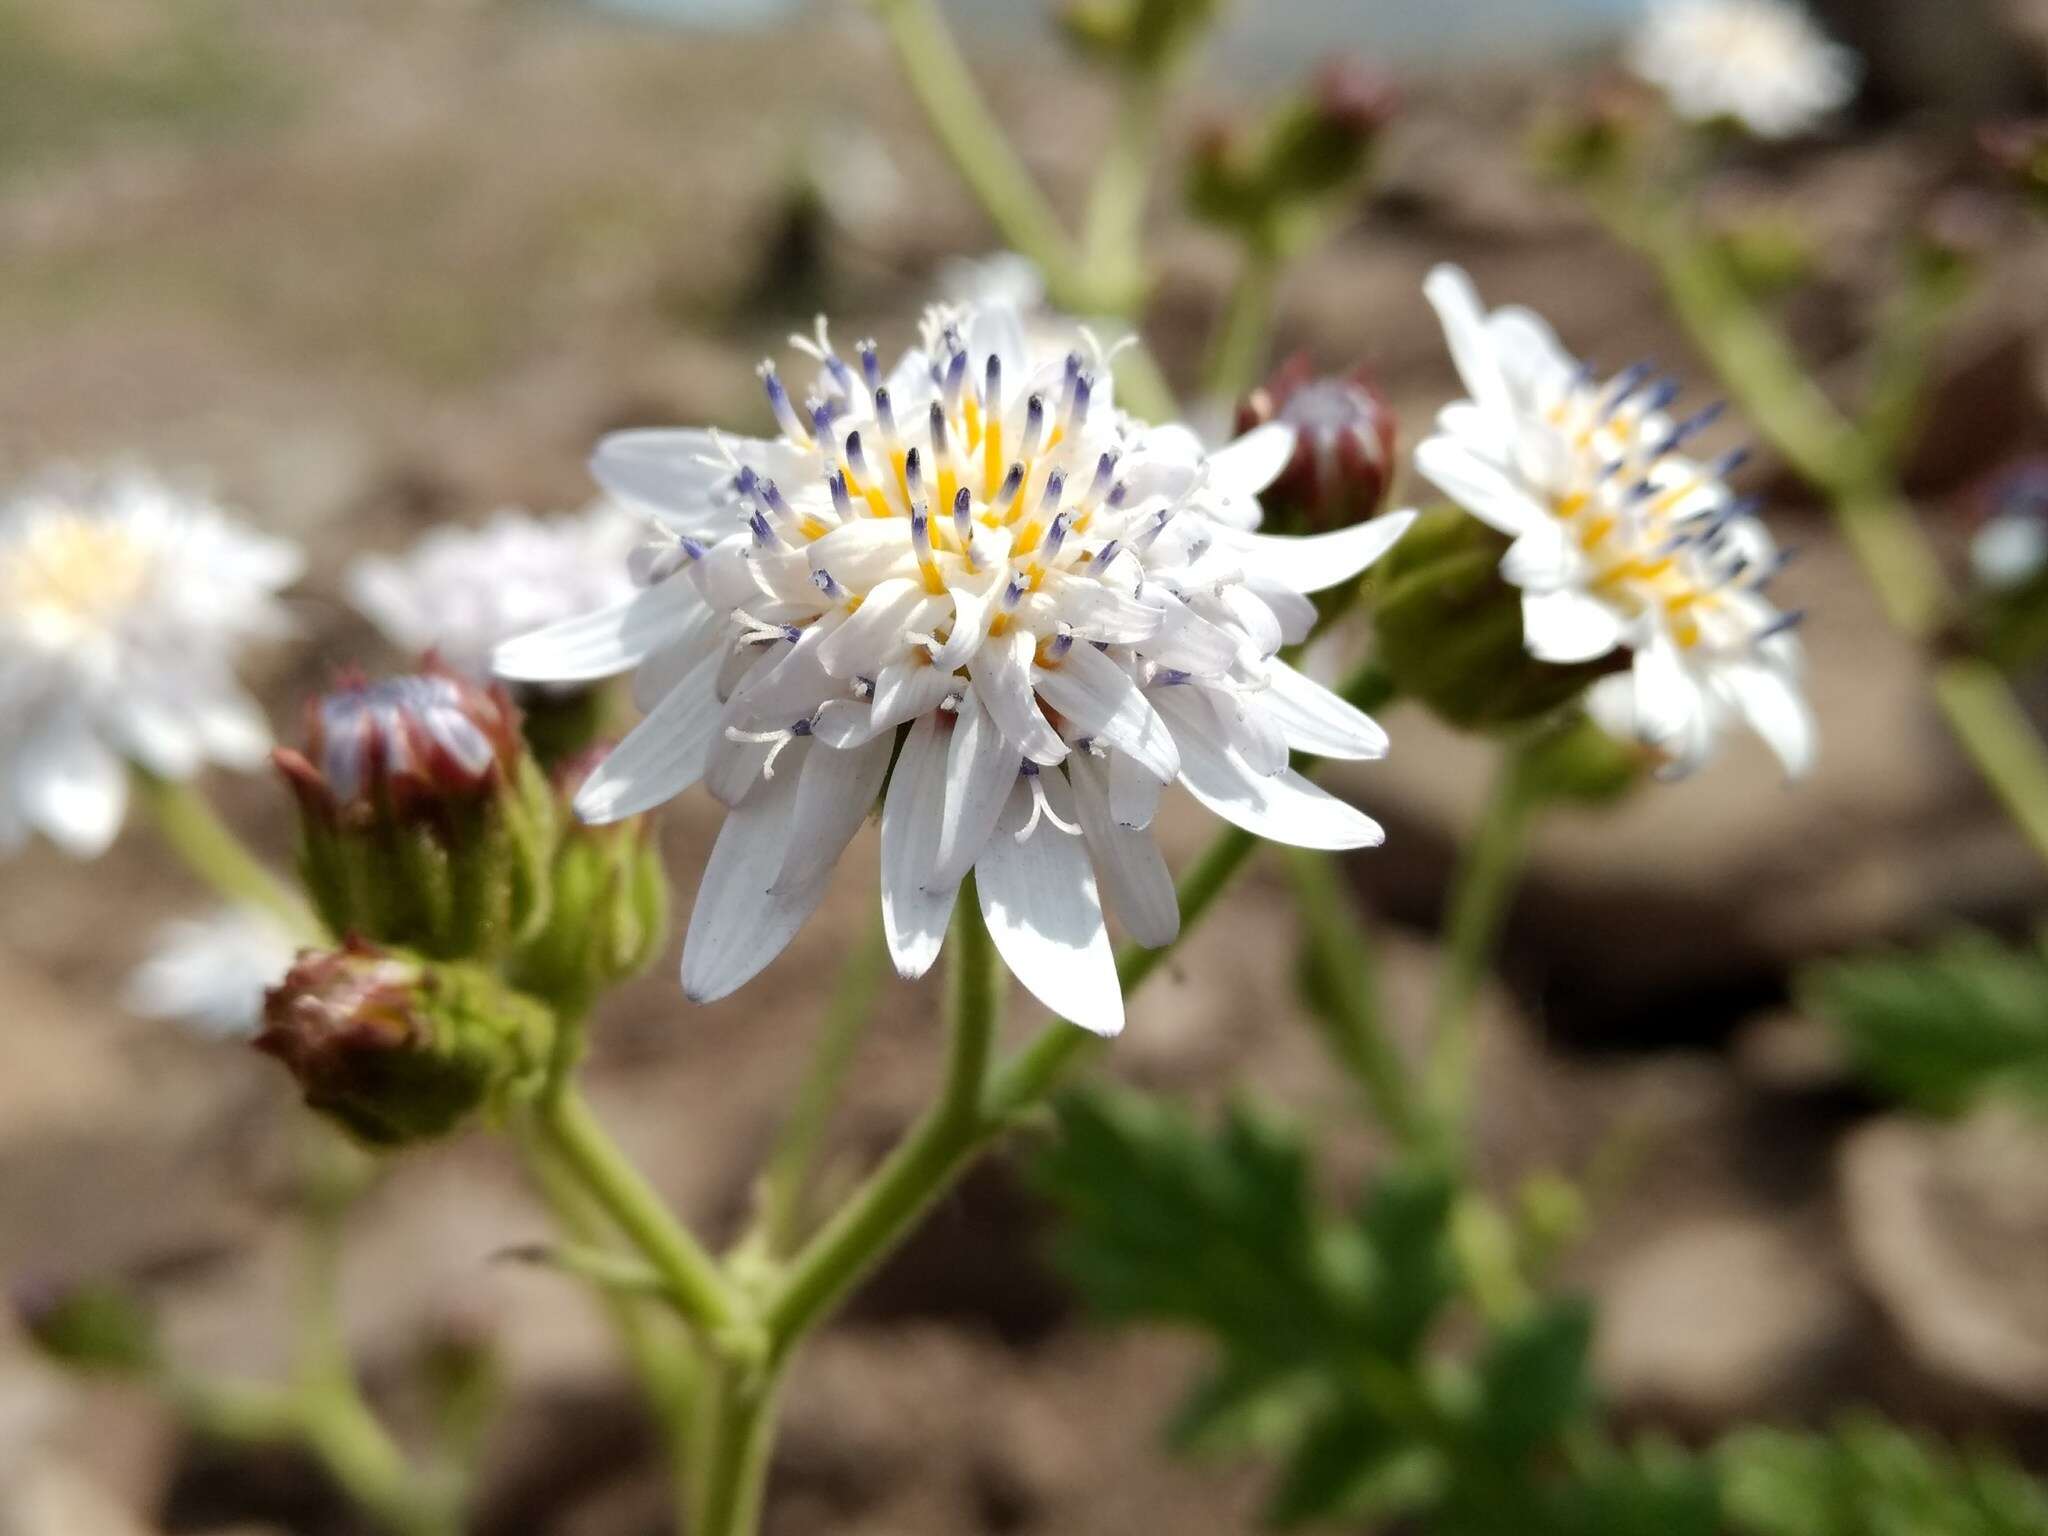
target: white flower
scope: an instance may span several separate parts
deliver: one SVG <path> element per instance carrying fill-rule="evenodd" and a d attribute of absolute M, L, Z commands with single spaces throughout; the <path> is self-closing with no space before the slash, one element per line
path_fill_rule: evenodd
<path fill-rule="evenodd" d="M 2030 462 L 1999 485 L 1992 514 L 1975 533 L 1970 546 L 1971 572 L 1978 584 L 1993 592 L 2011 592 L 2028 586 L 2048 568 L 2048 462 Z"/>
<path fill-rule="evenodd" d="M 637 667 L 636 692 L 649 715 L 579 791 L 577 811 L 596 822 L 640 813 L 700 780 L 730 808 L 689 920 L 683 986 L 700 1002 L 729 994 L 770 962 L 819 903 L 829 871 L 885 787 L 881 818 L 882 900 L 889 945 L 899 971 L 914 978 L 935 962 L 958 886 L 971 869 L 998 950 L 1027 987 L 1058 1014 L 1105 1034 L 1124 1019 L 1103 905 L 1143 944 L 1166 944 L 1179 929 L 1173 884 L 1147 830 L 1164 786 L 1177 778 L 1216 813 L 1270 838 L 1328 849 L 1377 844 L 1378 826 L 1288 768 L 1289 748 L 1358 759 L 1382 755 L 1386 737 L 1373 721 L 1275 658 L 1315 622 L 1306 593 L 1351 580 L 1399 537 L 1411 513 L 1300 541 L 1259 536 L 1256 493 L 1289 458 L 1291 433 L 1267 426 L 1212 454 L 1184 426 L 1147 427 L 1114 409 L 1105 358 L 1089 340 L 1070 353 L 1034 350 L 1012 308 L 931 312 L 922 344 L 887 373 L 870 343 L 841 358 L 824 332 L 795 342 L 820 362 L 814 394 L 800 411 L 771 364 L 761 370 L 781 436 L 754 440 L 695 430 L 626 432 L 601 443 L 593 469 L 610 493 L 671 527 L 675 542 L 642 573 L 656 584 L 627 604 L 502 646 L 496 665 L 511 678 L 572 681 Z"/>
<path fill-rule="evenodd" d="M 1795 776 L 1811 766 L 1815 729 L 1800 687 L 1801 651 L 1792 630 L 1799 615 L 1778 613 L 1763 590 L 1782 562 L 1766 530 L 1725 482 L 1740 453 L 1701 463 L 1681 449 L 1719 413 L 1715 407 L 1678 421 L 1665 413 L 1678 390 L 1640 365 L 1604 382 L 1566 353 L 1547 324 L 1526 309 L 1505 308 L 1486 314 L 1464 272 L 1439 266 L 1425 285 L 1470 398 L 1446 407 L 1416 455 L 1417 468 L 1457 503 L 1515 541 L 1502 561 L 1503 577 L 1521 589 L 1525 645 L 1541 661 L 1590 662 L 1624 646 L 1633 653 L 1630 670 L 1599 679 L 1588 692 L 1588 709 L 1603 726 L 1656 751 L 1671 775 L 1689 771 L 1708 758 L 1728 717 L 1745 719 Z"/>
<path fill-rule="evenodd" d="M 260 764 L 272 743 L 267 722 L 234 678 L 235 655 L 248 638 L 275 636 L 287 627 L 275 593 L 297 576 L 302 560 L 296 547 L 230 521 L 210 500 L 176 489 L 134 468 L 99 475 L 53 474 L 0 502 L 0 853 L 15 850 L 36 829 L 76 856 L 95 856 L 112 841 L 126 813 L 128 762 L 166 779 L 189 778 L 208 761 L 244 770 Z"/>
<path fill-rule="evenodd" d="M 1691 121 L 1734 119 L 1762 138 L 1786 138 L 1804 132 L 1852 99 L 1861 69 L 1854 53 L 1828 39 L 1802 7 L 1783 0 L 1654 0 L 1629 44 L 1629 64 L 1635 73 L 1664 92 L 1676 114 Z"/>
<path fill-rule="evenodd" d="M 487 669 L 495 646 L 516 635 L 623 599 L 633 592 L 625 558 L 646 530 L 639 519 L 602 501 L 581 513 L 541 518 L 517 509 L 502 509 L 480 527 L 444 526 L 431 531 L 401 557 L 365 556 L 353 562 L 343 577 L 347 598 L 396 646 L 415 655 L 433 650 L 456 669 L 477 674 Z"/>
<path fill-rule="evenodd" d="M 253 1035 L 260 1022 L 265 993 L 283 979 L 294 958 L 295 944 L 289 931 L 269 914 L 247 907 L 225 906 L 203 917 L 174 920 L 159 927 L 151 953 L 132 973 L 125 994 L 126 1006 L 139 1016 L 177 1021 L 210 1038 L 235 1038 Z"/>

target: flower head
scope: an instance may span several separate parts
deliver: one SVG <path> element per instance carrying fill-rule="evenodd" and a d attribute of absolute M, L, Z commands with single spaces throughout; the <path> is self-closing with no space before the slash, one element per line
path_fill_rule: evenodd
<path fill-rule="evenodd" d="M 435 965 L 352 938 L 340 951 L 304 951 L 266 998 L 256 1048 L 280 1061 L 299 1082 L 308 1103 L 369 1143 L 387 1145 L 439 1136 L 474 1111 L 529 1084 L 547 1058 L 553 1025 L 542 1005 L 511 991 L 487 970 L 461 965 Z"/>
<path fill-rule="evenodd" d="M 328 930 L 403 945 L 446 959 L 493 953 L 529 939 L 546 914 L 545 865 L 554 840 L 554 812 L 548 784 L 520 738 L 520 715 L 503 687 L 477 683 L 430 660 L 420 673 L 372 682 L 355 674 L 307 706 L 306 750 L 280 749 L 273 757 L 301 805 L 301 875 Z"/>
<path fill-rule="evenodd" d="M 1525 645 L 1540 661 L 1587 662 L 1622 647 L 1633 653 L 1630 670 L 1597 680 L 1588 691 L 1587 706 L 1604 727 L 1643 742 L 1674 775 L 1705 761 L 1730 716 L 1746 720 L 1796 776 L 1812 763 L 1815 730 L 1800 688 L 1801 651 L 1793 631 L 1798 615 L 1780 613 L 1764 593 L 1782 560 L 1752 505 L 1727 486 L 1740 453 L 1702 461 L 1685 450 L 1718 413 L 1713 407 L 1681 419 L 1668 414 L 1678 389 L 1640 365 L 1603 381 L 1565 352 L 1546 323 L 1526 309 L 1483 310 L 1466 274 L 1440 266 L 1425 284 L 1470 397 L 1446 408 L 1416 455 L 1417 467 L 1445 494 L 1514 541 L 1501 563 L 1502 576 L 1521 590 Z"/>
<path fill-rule="evenodd" d="M 160 926 L 150 955 L 132 973 L 124 997 L 129 1010 L 144 1017 L 175 1020 L 208 1037 L 220 1039 L 253 1036 L 261 1017 L 265 991 L 277 984 L 291 964 L 295 950 L 292 936 L 278 920 L 254 907 L 224 906 L 204 916 L 178 919 Z"/>
<path fill-rule="evenodd" d="M 1306 351 L 1289 358 L 1238 406 L 1237 423 L 1240 433 L 1275 419 L 1295 431 L 1294 454 L 1262 498 L 1268 506 L 1294 514 L 1303 525 L 1321 530 L 1370 518 L 1384 501 L 1393 471 L 1396 419 L 1372 376 L 1362 366 L 1340 375 L 1317 375 Z"/>
<path fill-rule="evenodd" d="M 481 526 L 435 528 L 400 557 L 365 556 L 352 563 L 343 580 L 349 600 L 399 648 L 413 655 L 433 651 L 454 667 L 469 672 L 486 671 L 493 648 L 506 639 L 631 595 L 625 559 L 644 531 L 638 519 L 601 502 L 583 512 L 542 518 L 516 509 L 502 509 Z"/>
<path fill-rule="evenodd" d="M 587 821 L 632 816 L 700 781 L 730 809 L 692 911 L 682 970 L 686 991 L 701 1001 L 729 994 L 773 959 L 819 902 L 830 868 L 881 795 L 883 907 L 890 948 L 901 973 L 919 976 L 935 961 L 958 886 L 971 870 L 999 951 L 1036 996 L 1075 1022 L 1112 1033 L 1123 1023 L 1103 904 L 1143 943 L 1163 944 L 1178 930 L 1173 888 L 1147 831 L 1163 786 L 1177 778 L 1216 812 L 1265 835 L 1324 848 L 1377 843 L 1378 826 L 1288 769 L 1289 747 L 1363 759 L 1384 751 L 1384 734 L 1367 718 L 1275 658 L 1280 645 L 1304 637 L 1316 611 L 1303 594 L 1353 578 L 1400 535 L 1406 514 L 1300 541 L 1259 535 L 1256 495 L 1291 455 L 1291 432 L 1269 425 L 1212 454 L 1184 426 L 1148 427 L 1115 409 L 1105 354 L 1086 338 L 1070 352 L 1033 348 L 1010 308 L 930 312 L 921 343 L 890 368 L 867 342 L 842 355 L 824 331 L 796 341 L 820 370 L 800 404 L 771 364 L 761 374 L 780 435 L 752 440 L 697 430 L 628 432 L 601 443 L 593 468 L 610 493 L 665 523 L 674 541 L 635 600 L 500 647 L 497 668 L 511 678 L 571 681 L 637 668 L 636 690 L 650 714 L 582 786 L 575 807 Z"/>
<path fill-rule="evenodd" d="M 520 749 L 517 710 L 501 687 L 481 685 L 431 658 L 419 673 L 376 680 L 354 671 L 344 673 L 333 690 L 307 703 L 305 752 L 282 748 L 275 756 L 300 799 L 332 819 L 361 819 L 387 808 L 401 814 L 452 798 L 471 799 L 484 795 L 515 761 Z"/>
<path fill-rule="evenodd" d="M 1678 116 L 1699 122 L 1729 119 L 1763 138 L 1787 138 L 1806 131 L 1852 99 L 1860 67 L 1853 52 L 1829 40 L 1802 7 L 1785 0 L 1654 0 L 1629 45 L 1629 64 L 1636 74 L 1663 91 Z"/>
<path fill-rule="evenodd" d="M 164 779 L 187 779 L 208 762 L 244 769 L 261 764 L 272 739 L 263 715 L 234 679 L 234 664 L 244 642 L 281 633 L 287 625 L 275 594 L 299 573 L 300 551 L 229 520 L 215 504 L 132 468 L 96 475 L 52 473 L 0 503 L 0 853 L 14 850 L 35 830 L 77 856 L 95 856 L 112 841 L 125 815 L 130 762 Z"/>

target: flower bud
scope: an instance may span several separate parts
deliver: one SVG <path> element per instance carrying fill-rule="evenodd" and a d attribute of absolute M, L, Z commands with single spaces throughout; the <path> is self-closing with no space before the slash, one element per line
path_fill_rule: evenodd
<path fill-rule="evenodd" d="M 1619 663 L 1606 661 L 1571 666 L 1539 661 L 1528 654 L 1524 644 L 1520 593 L 1500 576 L 1498 567 L 1508 545 L 1503 536 L 1454 506 L 1428 509 L 1373 570 L 1372 601 L 1379 660 L 1404 696 L 1424 702 L 1450 724 L 1467 729 L 1495 728 L 1541 717 L 1571 701 L 1589 682 Z"/>
<path fill-rule="evenodd" d="M 1399 94 L 1390 77 L 1357 57 L 1339 56 L 1325 60 L 1315 71 L 1303 96 L 1283 110 L 1269 128 L 1267 175 L 1277 197 L 1307 201 L 1345 189 L 1365 171 L 1383 130 L 1398 111 Z"/>
<path fill-rule="evenodd" d="M 1084 54 L 1134 73 L 1156 74 L 1198 38 L 1215 17 L 1220 0 L 1068 0 L 1059 13 L 1059 27 L 1071 45 Z"/>
<path fill-rule="evenodd" d="M 1978 647 L 1995 662 L 2009 669 L 2031 665 L 2048 653 L 2048 457 L 2035 457 L 2000 472 L 1982 498 L 1984 513 L 1970 545 L 1970 619 Z"/>
<path fill-rule="evenodd" d="M 24 1335 L 48 1358 L 71 1369 L 122 1375 L 145 1375 L 159 1364 L 159 1342 L 154 1318 L 140 1300 L 123 1287 L 111 1281 L 95 1280 L 72 1284 L 32 1278 L 15 1284 L 11 1299 Z"/>
<path fill-rule="evenodd" d="M 1259 126 L 1213 124 L 1198 138 L 1191 158 L 1186 191 L 1190 208 L 1197 216 L 1267 245 L 1282 243 L 1294 216 L 1351 187 L 1366 171 L 1378 139 L 1397 108 L 1398 95 L 1387 77 L 1356 59 L 1338 58 L 1324 62 L 1303 92 L 1282 104 Z"/>
<path fill-rule="evenodd" d="M 1396 439 L 1396 419 L 1372 376 L 1361 365 L 1342 375 L 1317 376 L 1306 351 L 1288 358 L 1267 381 L 1239 403 L 1236 426 L 1240 434 L 1276 419 L 1296 429 L 1295 453 L 1279 477 L 1261 495 L 1270 532 L 1304 533 L 1334 529 L 1368 519 L 1380 509 L 1391 479 Z"/>
<path fill-rule="evenodd" d="M 547 1063 L 554 1025 L 545 1007 L 509 989 L 481 967 L 427 962 L 356 939 L 337 951 L 304 951 L 282 983 L 268 994 L 256 1047 L 280 1060 L 300 1083 L 306 1102 L 368 1144 L 392 1146 L 446 1134 L 470 1114 L 535 1086 Z"/>
<path fill-rule="evenodd" d="M 551 900 L 547 923 L 512 958 L 509 975 L 523 991 L 549 1000 L 565 1015 L 580 1014 L 600 992 L 642 971 L 660 954 L 668 930 L 668 885 L 663 865 L 651 835 L 651 819 L 642 815 L 603 825 L 584 824 L 570 809 L 579 788 L 610 750 L 604 746 L 561 766 L 554 777 L 563 831 L 555 850 L 550 873 Z"/>
<path fill-rule="evenodd" d="M 545 918 L 545 866 L 553 838 L 553 810 L 543 777 L 521 742 L 519 714 L 502 687 L 480 685 L 430 660 L 418 674 L 374 682 L 351 676 L 308 707 L 307 751 L 279 750 L 274 758 L 301 805 L 303 877 L 329 930 L 399 944 L 442 959 L 490 955 L 531 935 Z"/>

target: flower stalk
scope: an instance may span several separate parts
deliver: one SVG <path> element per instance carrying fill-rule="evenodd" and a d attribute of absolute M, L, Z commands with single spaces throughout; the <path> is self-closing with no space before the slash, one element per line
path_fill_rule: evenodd
<path fill-rule="evenodd" d="M 138 768 L 131 774 L 138 798 L 147 808 L 161 836 L 193 874 L 229 902 L 255 907 L 275 915 L 291 932 L 309 942 L 320 942 L 325 936 L 305 904 L 258 861 L 191 783 L 160 778 Z"/>

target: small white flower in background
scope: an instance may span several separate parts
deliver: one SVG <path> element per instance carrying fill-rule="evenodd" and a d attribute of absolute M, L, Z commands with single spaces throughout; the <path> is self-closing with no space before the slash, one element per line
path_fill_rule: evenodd
<path fill-rule="evenodd" d="M 55 471 L 0 501 L 0 854 L 17 849 L 36 830 L 75 856 L 96 856 L 114 839 L 126 813 L 129 763 L 165 779 L 187 779 L 209 762 L 245 770 L 262 764 L 272 741 L 263 713 L 235 680 L 234 664 L 245 641 L 282 634 L 288 626 L 276 593 L 296 577 L 303 561 L 297 547 L 231 521 L 211 500 L 129 467 L 95 475 Z"/>
<path fill-rule="evenodd" d="M 1861 69 L 1855 53 L 1831 41 L 1801 6 L 1782 0 L 1653 0 L 1628 46 L 1629 65 L 1638 76 L 1663 91 L 1678 116 L 1697 123 L 1731 118 L 1762 138 L 1787 138 L 1809 130 L 1853 98 Z"/>
<path fill-rule="evenodd" d="M 2027 586 L 2048 570 L 2048 462 L 2036 462 L 2011 475 L 1997 492 L 1995 508 L 1973 537 L 1970 548 L 1971 572 L 1980 585 L 1992 591 L 2013 591 Z"/>
<path fill-rule="evenodd" d="M 248 907 L 226 906 L 202 917 L 173 920 L 158 928 L 150 955 L 132 973 L 125 992 L 126 1007 L 142 1017 L 175 1021 L 206 1037 L 227 1039 L 253 1035 L 260 1024 L 265 993 L 283 979 L 294 958 L 296 946 L 287 928 L 266 913 Z"/>
<path fill-rule="evenodd" d="M 1525 644 L 1533 657 L 1555 663 L 1592 662 L 1622 646 L 1632 652 L 1630 670 L 1596 680 L 1587 694 L 1588 710 L 1606 730 L 1639 741 L 1661 758 L 1668 776 L 1686 773 L 1707 759 L 1730 717 L 1745 720 L 1795 777 L 1811 767 L 1816 730 L 1801 688 L 1802 654 L 1793 630 L 1799 615 L 1780 613 L 1764 593 L 1782 560 L 1750 502 L 1725 483 L 1741 453 L 1701 462 L 1682 451 L 1719 413 L 1715 407 L 1679 420 L 1666 413 L 1678 390 L 1641 365 L 1603 381 L 1566 352 L 1545 322 L 1524 308 L 1485 311 L 1464 272 L 1439 266 L 1424 285 L 1470 398 L 1447 406 L 1416 454 L 1416 467 L 1453 501 L 1514 540 L 1500 567 L 1506 580 L 1521 589 Z"/>
<path fill-rule="evenodd" d="M 625 565 L 630 550 L 647 535 L 644 521 L 603 501 L 580 513 L 540 517 L 515 509 L 501 509 L 480 527 L 442 526 L 428 533 L 400 557 L 366 556 L 353 561 L 343 577 L 347 598 L 398 648 L 414 656 L 432 651 L 460 671 L 486 673 L 496 645 L 533 629 L 625 599 L 634 590 Z"/>
<path fill-rule="evenodd" d="M 1259 536 L 1256 494 L 1289 459 L 1292 433 L 1269 425 L 1212 454 L 1184 426 L 1147 427 L 1114 408 L 1106 356 L 1086 338 L 1072 351 L 1034 347 L 1012 307 L 929 313 L 921 344 L 888 370 L 870 343 L 842 357 L 824 332 L 795 342 L 819 363 L 812 395 L 799 407 L 771 364 L 761 370 L 780 436 L 761 440 L 698 430 L 629 431 L 604 440 L 592 466 L 609 492 L 673 529 L 673 543 L 641 566 L 652 587 L 628 603 L 501 646 L 497 669 L 512 678 L 571 682 L 638 668 L 634 689 L 649 714 L 577 794 L 578 813 L 600 823 L 644 811 L 700 781 L 729 808 L 690 917 L 683 964 L 684 989 L 700 1002 L 730 994 L 772 961 L 819 903 L 832 867 L 886 785 L 881 818 L 882 901 L 889 947 L 902 975 L 921 976 L 937 959 L 958 886 L 971 869 L 997 949 L 1025 985 L 1054 1011 L 1100 1033 L 1116 1033 L 1124 1018 L 1103 906 L 1145 945 L 1170 942 L 1179 925 L 1173 882 L 1148 832 L 1164 786 L 1177 779 L 1216 814 L 1273 839 L 1332 850 L 1379 843 L 1378 825 L 1288 768 L 1289 748 L 1360 760 L 1383 754 L 1386 736 L 1372 720 L 1275 658 L 1316 620 L 1305 594 L 1355 578 L 1407 528 L 1406 512 L 1306 540 Z"/>

